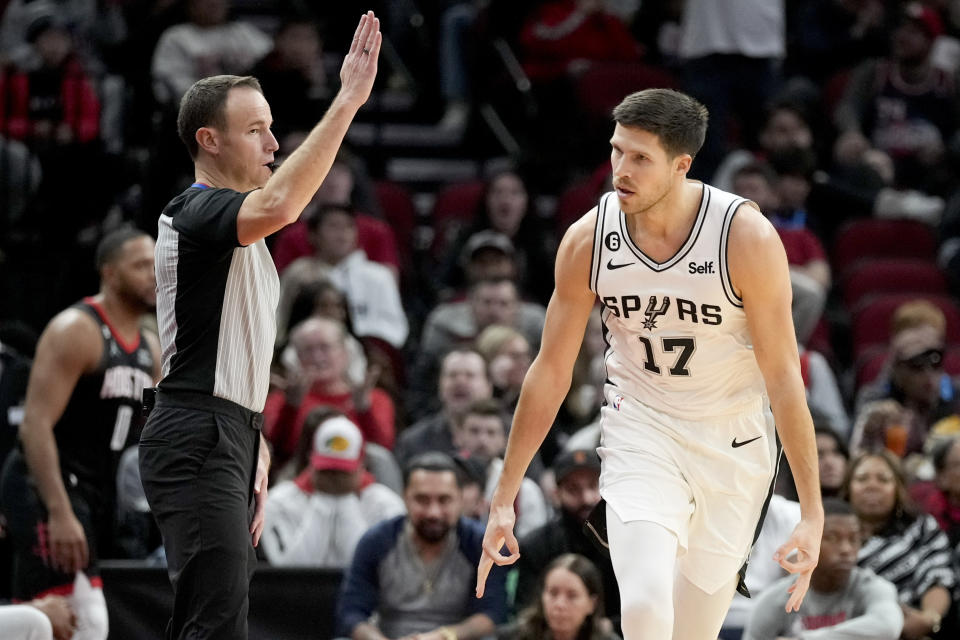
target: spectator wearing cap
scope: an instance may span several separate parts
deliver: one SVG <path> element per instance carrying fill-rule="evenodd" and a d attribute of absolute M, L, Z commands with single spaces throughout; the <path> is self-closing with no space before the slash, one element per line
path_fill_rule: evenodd
<path fill-rule="evenodd" d="M 484 467 L 485 479 L 485 503 L 488 504 L 502 472 L 508 432 L 506 416 L 501 403 L 491 398 L 473 402 L 455 422 L 453 441 L 461 457 L 479 460 Z M 549 508 L 541 490 L 535 481 L 528 477 L 524 477 L 515 503 L 516 521 L 515 529 L 516 535 L 521 536 L 545 524 L 549 515 Z"/>
<path fill-rule="evenodd" d="M 904 329 L 895 334 L 891 340 L 886 374 L 877 382 L 862 388 L 858 396 L 858 411 L 850 443 L 851 451 L 870 450 L 886 447 L 901 457 L 923 451 L 924 444 L 934 425 L 940 420 L 960 413 L 960 390 L 943 368 L 945 341 L 943 332 L 938 327 L 928 324 Z"/>
<path fill-rule="evenodd" d="M 577 553 L 590 559 L 600 570 L 604 580 L 605 612 L 615 622 L 619 619 L 620 611 L 619 589 L 608 553 L 601 550 L 584 530 L 584 524 L 593 509 L 600 502 L 599 481 L 601 464 L 596 449 L 579 449 L 571 451 L 563 451 L 555 459 L 552 468 L 556 479 L 559 513 L 550 521 L 521 539 L 520 544 L 523 551 L 517 563 L 518 571 L 517 595 L 514 607 L 519 610 L 531 603 L 528 599 L 538 593 L 536 585 L 546 567 L 556 558 L 566 553 Z"/>
<path fill-rule="evenodd" d="M 402 305 L 398 286 L 393 272 L 382 264 L 370 261 L 359 245 L 355 210 L 348 204 L 322 204 L 309 221 L 309 232 L 316 251 L 314 255 L 298 258 L 282 273 L 280 299 L 291 302 L 302 287 L 313 280 L 325 278 L 334 283 L 346 296 L 352 329 L 357 338 L 373 338 L 382 340 L 398 350 L 405 343 L 408 333 L 408 321 Z"/>
<path fill-rule="evenodd" d="M 410 403 L 407 409 L 419 418 L 434 407 L 434 391 L 437 378 L 437 370 L 441 356 L 456 347 L 472 344 L 486 327 L 496 324 L 512 327 L 524 335 L 535 353 L 539 348 L 545 317 L 545 308 L 538 304 L 521 301 L 516 282 L 507 278 L 481 280 L 471 285 L 467 301 L 440 304 L 427 316 L 422 333 L 420 347 L 411 378 Z"/>
<path fill-rule="evenodd" d="M 462 271 L 467 287 L 482 280 L 507 278 L 517 282 L 519 275 L 519 267 L 515 248 L 509 237 L 497 231 L 487 229 L 475 233 L 468 238 L 458 256 L 456 266 Z M 462 283 L 460 278 L 453 275 L 457 272 L 452 265 L 443 278 L 446 288 L 441 294 L 441 298 L 453 301 L 462 299 L 466 293 L 459 288 Z"/>
<path fill-rule="evenodd" d="M 890 57 L 866 61 L 854 70 L 843 98 L 835 112 L 836 124 L 841 133 L 836 146 L 839 161 L 859 158 L 870 146 L 887 153 L 894 161 L 896 181 L 900 186 L 933 191 L 938 191 L 944 178 L 942 163 L 947 142 L 960 124 L 960 97 L 953 74 L 936 67 L 931 56 L 934 42 L 944 31 L 943 21 L 935 8 L 916 2 L 904 4 L 897 26 L 892 33 Z"/>
<path fill-rule="evenodd" d="M 442 271 L 446 274 L 445 284 L 456 289 L 464 284 L 465 274 L 457 264 L 469 239 L 481 231 L 489 230 L 505 235 L 513 246 L 517 268 L 515 277 L 520 293 L 544 304 L 548 301 L 553 288 L 553 269 L 556 240 L 552 229 L 544 218 L 537 215 L 532 205 L 534 200 L 523 177 L 514 170 L 505 169 L 494 173 L 486 182 L 486 189 L 469 224 L 460 229 L 450 229 L 440 243 L 443 247 Z"/>
<path fill-rule="evenodd" d="M 358 639 L 410 638 L 415 637 L 432 640 L 470 640 L 491 636 L 497 625 L 505 622 L 507 610 L 505 586 L 506 567 L 494 567 L 483 598 L 475 596 L 476 570 L 480 559 L 483 528 L 480 523 L 462 516 L 462 470 L 451 457 L 436 451 L 415 457 L 405 469 L 404 493 L 407 515 L 384 521 L 368 530 L 361 539 L 343 581 L 337 604 L 337 625 L 340 636 Z"/>
<path fill-rule="evenodd" d="M 402 515 L 405 511 L 403 500 L 389 488 L 374 481 L 373 476 L 364 469 L 364 440 L 360 429 L 344 415 L 331 411 L 326 419 L 320 423 L 313 436 L 309 463 L 294 480 L 281 483 L 270 492 L 266 508 L 267 525 L 262 538 L 264 553 L 271 564 L 282 566 L 308 566 L 342 569 L 349 565 L 358 542 L 365 531 L 380 521 Z"/>
<path fill-rule="evenodd" d="M 363 382 L 354 382 L 348 374 L 349 360 L 346 331 L 342 323 L 330 318 L 312 317 L 302 322 L 293 329 L 290 340 L 297 356 L 297 368 L 288 371 L 285 378 L 273 380 L 283 387 L 273 391 L 268 395 L 264 409 L 264 422 L 265 436 L 273 445 L 278 466 L 293 455 L 307 415 L 316 406 L 332 406 L 343 412 L 360 427 L 366 439 L 389 449 L 393 449 L 395 432 L 395 411 L 393 402 L 387 394 L 374 386 L 379 372 L 375 365 L 369 368 Z"/>

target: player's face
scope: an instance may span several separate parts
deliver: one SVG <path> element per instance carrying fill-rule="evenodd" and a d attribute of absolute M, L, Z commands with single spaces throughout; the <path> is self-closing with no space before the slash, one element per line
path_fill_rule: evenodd
<path fill-rule="evenodd" d="M 617 194 L 622 211 L 627 214 L 642 213 L 663 200 L 678 180 L 684 178 L 689 165 L 690 155 L 671 156 L 662 146 L 657 135 L 635 127 L 627 127 L 617 123 L 610 141 L 611 149 L 612 183 Z"/>
<path fill-rule="evenodd" d="M 229 91 L 225 107 L 226 131 L 220 131 L 221 148 L 220 156 L 223 169 L 240 190 L 249 190 L 264 186 L 272 173 L 271 165 L 274 161 L 274 154 L 280 146 L 270 129 L 272 118 L 270 108 L 265 98 L 260 92 L 248 87 L 237 87 Z"/>
<path fill-rule="evenodd" d="M 506 446 L 506 438 L 503 420 L 497 416 L 469 414 L 465 417 L 458 431 L 457 438 L 457 445 L 469 452 L 473 456 L 478 456 L 485 459 L 489 459 L 502 456 Z"/>
<path fill-rule="evenodd" d="M 856 564 L 858 555 L 861 545 L 861 530 L 860 523 L 855 515 L 846 515 L 837 514 L 825 516 L 819 561 L 816 571 L 819 575 L 829 577 L 834 584 L 843 584 L 848 580 L 851 570 Z"/>
<path fill-rule="evenodd" d="M 443 539 L 455 525 L 462 511 L 462 495 L 453 471 L 433 471 L 418 469 L 411 473 L 404 493 L 404 497 L 409 519 L 417 535 L 426 542 L 435 543 Z"/>
<path fill-rule="evenodd" d="M 592 510 L 600 500 L 599 487 L 599 472 L 589 469 L 579 469 L 569 473 L 557 485 L 557 495 L 563 510 L 574 515 L 581 521 L 586 521 Z"/>
<path fill-rule="evenodd" d="M 821 486 L 825 489 L 833 491 L 839 489 L 843 482 L 846 470 L 847 460 L 840 451 L 834 438 L 825 434 L 817 434 L 816 439 L 819 467 L 819 471 Z"/>
<path fill-rule="evenodd" d="M 154 240 L 148 236 L 140 236 L 131 239 L 126 242 L 114 266 L 113 273 L 110 277 L 116 290 L 127 303 L 139 309 L 145 310 L 153 308 L 156 303 L 156 285 L 154 261 Z"/>
<path fill-rule="evenodd" d="M 886 521 L 892 514 L 896 503 L 897 481 L 893 472 L 881 457 L 871 457 L 864 458 L 853 472 L 850 485 L 850 502 L 856 512 L 862 520 L 877 522 Z"/>
<path fill-rule="evenodd" d="M 596 597 L 590 595 L 583 581 L 578 575 L 563 567 L 555 567 L 546 575 L 542 597 L 542 603 L 546 620 L 554 637 L 578 637 L 578 632 L 585 619 L 596 610 Z"/>

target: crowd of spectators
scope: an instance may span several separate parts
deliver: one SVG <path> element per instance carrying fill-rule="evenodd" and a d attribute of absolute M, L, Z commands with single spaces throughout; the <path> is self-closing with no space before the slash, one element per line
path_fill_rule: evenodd
<path fill-rule="evenodd" d="M 960 5 L 957 0 L 516 0 L 375 1 L 388 43 L 372 105 L 400 92 L 410 98 L 401 112 L 365 110 L 359 120 L 422 121 L 458 135 L 443 153 L 497 168 L 470 182 L 397 183 L 388 177 L 391 148 L 378 142 L 343 150 L 301 220 L 268 239 L 281 279 L 278 333 L 264 427 L 275 461 L 261 556 L 272 565 L 334 568 L 345 572 L 337 619 L 341 634 L 357 637 L 612 637 L 618 629 L 619 596 L 609 559 L 589 544 L 580 526 L 599 497 L 598 416 L 604 379 L 601 311 L 592 316 L 568 396 L 524 483 L 516 505 L 522 553 L 516 581 L 496 573 L 483 601 L 473 602 L 472 585 L 489 493 L 497 480 L 523 375 L 536 355 L 553 281 L 553 257 L 565 228 L 610 188 L 607 112 L 629 91 L 659 85 L 688 91 L 711 109 L 709 138 L 693 166 L 693 176 L 754 200 L 780 233 L 790 267 L 798 353 L 815 423 L 823 494 L 829 498 L 821 561 L 803 609 L 784 615 L 785 583 L 771 555 L 798 516 L 786 463 L 746 580 L 755 598 L 736 600 L 722 638 L 832 637 L 828 626 L 893 638 L 955 637 L 960 631 L 960 366 Z M 93 247 L 110 230 L 129 223 L 154 234 L 161 205 L 193 180 L 174 125 L 179 97 L 197 78 L 222 73 L 257 75 L 272 108 L 281 157 L 293 151 L 337 91 L 338 35 L 369 3 L 312 3 L 295 0 L 0 0 L 0 359 L 0 458 L 14 447 L 36 335 L 53 313 L 94 290 Z M 163 562 L 137 491 L 119 489 L 138 516 L 118 514 L 127 556 Z M 504 131 L 517 145 L 493 163 L 490 142 Z M 0 577 L 9 562 L 0 513 Z M 134 463 L 117 486 L 137 485 Z"/>

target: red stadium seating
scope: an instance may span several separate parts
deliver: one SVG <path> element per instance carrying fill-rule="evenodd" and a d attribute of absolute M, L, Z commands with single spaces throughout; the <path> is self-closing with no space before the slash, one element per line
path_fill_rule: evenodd
<path fill-rule="evenodd" d="M 417 215 L 412 198 L 408 190 L 396 183 L 384 180 L 376 182 L 375 187 L 376 196 L 384 216 L 394 233 L 400 258 L 402 271 L 408 269 L 413 265 L 413 238 Z"/>
<path fill-rule="evenodd" d="M 905 220 L 892 220 L 858 219 L 846 223 L 837 232 L 833 248 L 833 269 L 838 279 L 842 279 L 849 268 L 858 261 L 869 258 L 912 258 L 932 261 L 935 256 L 937 243 L 933 232 L 928 226 L 920 222 Z"/>
<path fill-rule="evenodd" d="M 486 186 L 483 181 L 477 180 L 468 182 L 452 184 L 441 190 L 437 195 L 432 214 L 432 222 L 435 232 L 433 247 L 434 254 L 440 256 L 454 239 L 459 229 L 467 225 L 472 221 L 479 210 Z"/>
<path fill-rule="evenodd" d="M 636 63 L 594 63 L 576 79 L 576 94 L 582 110 L 589 118 L 609 121 L 612 110 L 629 93 L 648 88 L 678 88 L 679 83 L 676 77 L 664 70 L 653 66 Z"/>
<path fill-rule="evenodd" d="M 848 310 L 853 310 L 870 295 L 890 293 L 947 294 L 948 284 L 944 275 L 936 265 L 930 261 L 910 258 L 885 258 L 883 259 L 865 259 L 857 261 L 847 269 L 841 283 L 844 302 Z"/>

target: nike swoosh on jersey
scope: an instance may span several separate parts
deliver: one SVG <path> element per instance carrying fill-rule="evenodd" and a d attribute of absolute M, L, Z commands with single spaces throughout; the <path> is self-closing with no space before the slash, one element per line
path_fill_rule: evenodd
<path fill-rule="evenodd" d="M 614 270 L 633 265 L 635 262 L 619 264 L 614 264 L 611 258 L 607 264 L 607 270 Z"/>
<path fill-rule="evenodd" d="M 758 436 L 751 439 L 740 442 L 737 442 L 736 436 L 733 440 L 731 446 L 734 448 L 738 448 L 750 443 L 761 438 L 763 436 Z"/>

